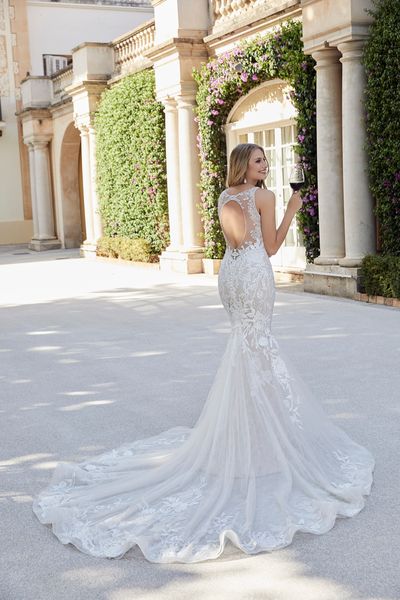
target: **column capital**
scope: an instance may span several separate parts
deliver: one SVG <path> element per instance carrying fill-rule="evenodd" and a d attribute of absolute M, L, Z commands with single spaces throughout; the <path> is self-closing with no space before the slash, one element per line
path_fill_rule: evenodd
<path fill-rule="evenodd" d="M 175 98 L 171 97 L 166 97 L 161 100 L 162 104 L 164 105 L 165 111 L 166 112 L 172 112 L 176 110 L 177 106 L 177 102 Z"/>
<path fill-rule="evenodd" d="M 365 44 L 366 40 L 354 40 L 350 41 L 344 42 L 338 45 L 338 50 L 342 53 L 342 57 L 339 59 L 342 63 L 346 61 L 359 61 L 362 57 Z"/>
<path fill-rule="evenodd" d="M 47 147 L 53 136 L 49 135 L 28 135 L 23 137 L 23 142 L 27 145 L 29 149 L 38 149 Z"/>
<path fill-rule="evenodd" d="M 340 55 L 339 50 L 335 47 L 331 48 L 320 50 L 316 51 L 312 53 L 312 56 L 316 62 L 315 68 L 316 70 L 333 66 L 339 65 Z"/>
<path fill-rule="evenodd" d="M 196 104 L 196 97 L 193 95 L 180 95 L 176 96 L 176 101 L 178 108 L 186 108 L 188 107 L 193 108 Z"/>

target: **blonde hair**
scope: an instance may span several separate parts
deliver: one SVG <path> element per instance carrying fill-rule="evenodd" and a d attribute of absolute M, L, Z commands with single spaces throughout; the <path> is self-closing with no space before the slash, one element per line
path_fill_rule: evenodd
<path fill-rule="evenodd" d="M 228 173 L 226 181 L 226 187 L 234 187 L 244 183 L 247 170 L 251 155 L 254 150 L 261 150 L 265 157 L 264 149 L 259 145 L 252 143 L 240 143 L 232 151 L 230 155 Z M 258 180 L 256 186 L 261 188 L 265 188 L 264 180 Z M 269 164 L 268 166 L 268 172 L 269 170 Z"/>

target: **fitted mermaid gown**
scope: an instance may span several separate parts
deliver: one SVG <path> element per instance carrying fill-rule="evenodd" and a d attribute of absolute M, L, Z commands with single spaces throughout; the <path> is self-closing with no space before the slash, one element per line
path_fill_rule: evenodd
<path fill-rule="evenodd" d="M 81 551 L 96 557 L 119 558 L 137 544 L 146 558 L 155 563 L 179 562 L 190 563 L 216 558 L 221 554 L 228 539 L 246 554 L 277 550 L 290 544 L 296 531 L 322 534 L 333 528 L 336 517 L 352 517 L 361 511 L 372 486 L 374 459 L 368 450 L 350 439 L 346 433 L 331 422 L 302 380 L 287 365 L 271 332 L 271 322 L 275 293 L 273 270 L 263 244 L 259 214 L 255 205 L 255 187 L 233 196 L 224 191 L 219 198 L 219 215 L 227 201 L 238 202 L 247 225 L 245 239 L 239 248 L 227 246 L 218 277 L 219 293 L 232 327 L 226 348 L 202 411 L 194 427 L 175 427 L 153 437 L 129 443 L 79 464 L 60 463 L 56 469 L 51 484 L 34 499 L 33 510 L 42 523 L 52 524 L 53 531 L 62 543 L 75 545 Z"/>

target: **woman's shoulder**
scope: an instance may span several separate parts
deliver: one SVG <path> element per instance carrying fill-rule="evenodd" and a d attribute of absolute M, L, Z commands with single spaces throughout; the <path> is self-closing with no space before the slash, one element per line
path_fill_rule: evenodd
<path fill-rule="evenodd" d="M 275 206 L 275 195 L 273 191 L 266 188 L 258 188 L 255 193 L 255 204 L 258 211 L 261 212 L 262 208 L 268 206 L 272 206 L 271 205 Z"/>
<path fill-rule="evenodd" d="M 256 199 L 262 201 L 260 202 L 275 200 L 275 195 L 273 191 L 267 188 L 256 188 L 255 195 Z"/>

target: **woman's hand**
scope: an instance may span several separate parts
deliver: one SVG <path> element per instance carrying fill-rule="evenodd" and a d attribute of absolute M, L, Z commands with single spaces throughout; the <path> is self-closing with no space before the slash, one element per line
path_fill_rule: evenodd
<path fill-rule="evenodd" d="M 303 203 L 301 196 L 299 191 L 294 191 L 288 202 L 288 208 L 293 211 L 296 212 L 302 207 Z"/>

